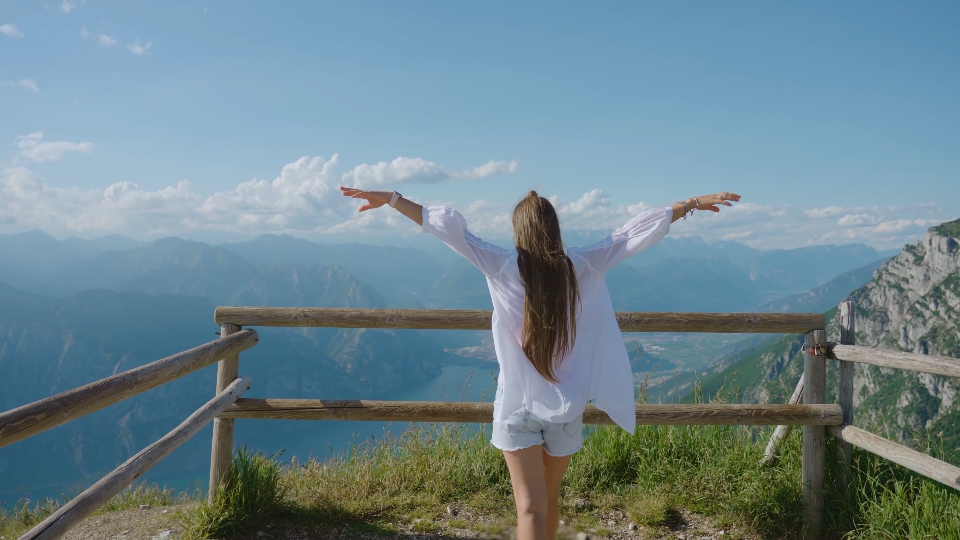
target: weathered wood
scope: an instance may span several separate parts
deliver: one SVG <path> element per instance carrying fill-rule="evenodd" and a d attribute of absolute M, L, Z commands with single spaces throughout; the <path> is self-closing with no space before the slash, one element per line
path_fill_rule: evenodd
<path fill-rule="evenodd" d="M 803 432 L 802 475 L 804 508 L 805 512 L 804 537 L 808 539 L 820 539 L 823 535 L 823 521 L 824 499 L 823 492 L 825 465 L 825 440 L 824 427 L 820 425 L 804 425 Z M 813 354 L 818 347 L 826 347 L 825 330 L 815 330 L 807 333 L 805 337 L 803 402 L 807 405 L 821 404 L 825 402 L 826 387 L 825 366 L 825 357 Z"/>
<path fill-rule="evenodd" d="M 778 425 L 775 429 L 765 449 L 763 458 L 761 460 L 761 465 L 772 464 L 776 462 L 780 444 L 789 434 L 793 430 L 793 425 Z M 804 378 L 802 374 L 787 404 L 795 404 L 799 403 L 802 396 L 802 392 L 804 384 Z"/>
<path fill-rule="evenodd" d="M 220 485 L 228 479 L 232 459 L 234 426 L 234 419 L 218 418 L 214 420 L 211 450 L 211 462 L 209 478 L 208 501 L 213 502 Z M 239 353 L 221 359 L 218 366 L 215 395 L 220 393 L 237 378 L 239 367 Z M 225 339 L 229 336 L 241 331 L 242 327 L 227 323 L 221 326 L 221 339 Z"/>
<path fill-rule="evenodd" d="M 435 402 L 290 399 L 242 399 L 221 414 L 221 418 L 396 421 L 488 423 L 492 422 L 493 404 L 488 402 Z M 830 404 L 812 406 L 798 405 L 705 404 L 699 405 L 661 404 L 637 404 L 636 409 L 637 423 L 643 425 L 750 425 L 803 424 L 834 425 L 840 422 L 841 414 L 839 406 Z M 589 404 L 584 413 L 584 424 L 614 424 L 607 414 Z"/>
<path fill-rule="evenodd" d="M 94 512 L 118 493 L 129 486 L 147 471 L 185 442 L 237 399 L 252 384 L 249 376 L 236 380 L 223 391 L 191 415 L 175 429 L 125 462 L 92 486 L 81 493 L 20 538 L 20 540 L 51 540 L 59 538 L 75 525 Z"/>
<path fill-rule="evenodd" d="M 844 424 L 853 425 L 853 402 L 855 363 L 841 360 L 839 364 L 838 401 L 843 412 Z M 839 305 L 840 343 L 850 345 L 855 344 L 855 316 L 852 301 L 846 300 Z M 851 444 L 837 437 L 837 448 L 841 464 L 838 471 L 838 480 L 840 491 L 845 492 L 850 482 L 850 467 L 852 463 L 852 449 Z"/>
<path fill-rule="evenodd" d="M 219 307 L 215 310 L 215 321 L 219 324 L 231 323 L 242 326 L 320 327 L 357 328 L 446 329 L 491 330 L 492 311 L 475 310 L 352 309 L 342 308 Z M 700 332 L 723 333 L 801 333 L 826 327 L 822 314 L 762 313 L 694 313 L 618 312 L 615 316 L 623 332 Z"/>
<path fill-rule="evenodd" d="M 259 338 L 255 330 L 246 330 L 227 339 L 216 340 L 189 350 L 145 365 L 20 407 L 0 414 L 0 447 L 6 446 L 113 404 L 183 376 L 211 364 L 226 355 L 233 355 L 255 346 Z"/>
<path fill-rule="evenodd" d="M 895 351 L 837 343 L 839 344 L 830 344 L 828 357 L 833 359 L 870 364 L 890 368 L 921 372 L 953 377 L 960 377 L 960 359 L 947 357 Z"/>
<path fill-rule="evenodd" d="M 874 434 L 849 425 L 829 426 L 825 429 L 832 435 L 846 442 L 889 460 L 920 474 L 954 489 L 960 490 L 960 468 Z"/>

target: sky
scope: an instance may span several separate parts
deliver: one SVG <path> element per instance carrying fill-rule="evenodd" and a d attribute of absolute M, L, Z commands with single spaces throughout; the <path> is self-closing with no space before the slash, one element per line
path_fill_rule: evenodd
<path fill-rule="evenodd" d="M 692 196 L 730 190 L 744 196 L 740 204 L 717 215 L 701 212 L 672 226 L 671 235 L 740 242 L 763 249 L 863 242 L 882 250 L 915 241 L 931 226 L 960 216 L 960 2 L 271 2 L 50 0 L 46 3 L 0 1 L 0 234 L 40 229 L 60 238 L 117 234 L 145 240 L 172 235 L 212 242 L 245 240 L 264 233 L 289 234 L 322 242 L 404 243 L 418 228 L 390 209 L 356 213 L 357 203 L 339 196 L 338 185 L 398 191 L 418 203 L 451 205 L 464 213 L 473 232 L 490 239 L 510 239 L 509 209 L 531 188 L 552 199 L 561 214 L 565 234 L 584 237 L 605 235 L 637 212 Z"/>

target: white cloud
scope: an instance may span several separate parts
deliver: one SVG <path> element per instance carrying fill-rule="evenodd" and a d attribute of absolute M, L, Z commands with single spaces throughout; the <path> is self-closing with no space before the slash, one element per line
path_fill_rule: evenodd
<path fill-rule="evenodd" d="M 80 32 L 80 36 L 85 39 L 89 36 L 89 33 L 85 26 L 84 24 Z"/>
<path fill-rule="evenodd" d="M 51 186 L 38 175 L 22 167 L 7 169 L 0 177 L 0 225 L 20 230 L 40 228 L 49 232 L 78 233 L 89 231 L 100 233 L 118 232 L 141 237 L 172 234 L 191 235 L 214 232 L 326 234 L 395 231 L 415 231 L 416 227 L 399 213 L 386 211 L 356 212 L 361 202 L 342 196 L 338 188 L 348 180 L 361 177 L 372 169 L 380 171 L 383 177 L 397 177 L 408 183 L 430 183 L 435 181 L 428 171 L 442 167 L 423 160 L 398 158 L 386 165 L 397 164 L 396 170 L 363 164 L 341 175 L 337 170 L 340 158 L 336 154 L 328 160 L 320 157 L 304 157 L 283 167 L 274 180 L 254 179 L 238 184 L 235 188 L 205 196 L 196 192 L 193 185 L 185 181 L 157 191 L 144 190 L 133 182 L 115 183 L 103 189 L 68 189 Z M 42 133 L 19 138 L 42 144 Z M 425 168 L 427 173 L 411 173 Z"/>
<path fill-rule="evenodd" d="M 842 214 L 844 210 L 842 207 L 836 206 L 830 206 L 823 208 L 816 208 L 805 210 L 804 213 L 810 217 L 815 218 L 831 217 Z"/>
<path fill-rule="evenodd" d="M 24 38 L 24 33 L 18 29 L 15 25 L 11 24 L 4 24 L 0 26 L 0 33 L 1 33 L 9 37 L 20 38 Z"/>
<path fill-rule="evenodd" d="M 516 172 L 518 165 L 517 161 L 491 161 L 471 169 L 459 171 L 448 171 L 435 163 L 419 158 L 399 157 L 390 162 L 381 162 L 371 165 L 363 164 L 343 176 L 344 185 L 369 189 L 380 187 L 396 187 L 408 184 L 418 184 L 452 182 L 459 180 L 476 180 Z"/>
<path fill-rule="evenodd" d="M 31 91 L 37 93 L 39 92 L 39 89 L 35 83 L 35 82 L 29 79 L 20 79 L 16 85 L 20 87 Z"/>
<path fill-rule="evenodd" d="M 99 36 L 99 44 L 102 46 L 111 46 L 117 43 L 116 39 L 108 35 L 103 34 Z"/>
<path fill-rule="evenodd" d="M 68 13 L 73 10 L 77 7 L 77 2 L 72 2 L 68 0 L 62 0 L 61 4 L 57 8 L 64 13 Z"/>
<path fill-rule="evenodd" d="M 22 157 L 30 160 L 34 162 L 39 162 L 56 161 L 62 158 L 67 152 L 88 152 L 92 151 L 93 147 L 92 143 L 88 142 L 75 143 L 67 141 L 43 141 L 43 132 L 36 132 L 31 134 L 18 137 L 17 142 L 13 144 L 18 148 L 19 152 L 17 157 Z"/>
<path fill-rule="evenodd" d="M 143 55 L 150 54 L 149 50 L 152 44 L 153 43 L 149 42 L 145 45 L 141 45 L 138 37 L 134 42 L 126 45 L 127 49 L 131 52 L 136 55 Z"/>

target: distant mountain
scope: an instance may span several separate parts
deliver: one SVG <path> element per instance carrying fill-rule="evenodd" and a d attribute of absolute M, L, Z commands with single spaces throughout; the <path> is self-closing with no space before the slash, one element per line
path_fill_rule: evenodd
<path fill-rule="evenodd" d="M 385 308 L 384 298 L 373 288 L 341 268 L 288 262 L 278 264 L 255 277 L 246 285 L 230 297 L 226 303 L 230 305 L 247 306 L 327 306 Z"/>
<path fill-rule="evenodd" d="M 45 280 L 56 273 L 87 259 L 108 251 L 129 249 L 136 246 L 140 242 L 116 235 L 90 240 L 84 240 L 73 237 L 60 241 L 41 231 L 35 230 L 22 233 L 0 235 L 0 282 L 6 283 L 36 292 L 42 291 Z"/>
<path fill-rule="evenodd" d="M 791 296 L 768 303 L 760 307 L 757 311 L 764 312 L 792 312 L 821 313 L 835 307 L 853 291 L 865 284 L 872 278 L 876 270 L 880 268 L 890 258 L 884 258 L 857 269 L 842 273 L 826 284 L 801 294 Z"/>
<path fill-rule="evenodd" d="M 653 246 L 628 260 L 628 264 L 639 267 L 652 265 L 671 260 L 690 258 L 701 258 L 722 255 L 736 265 L 743 266 L 753 257 L 762 252 L 738 242 L 717 240 L 707 241 L 699 237 L 679 237 L 667 236 Z"/>
<path fill-rule="evenodd" d="M 606 274 L 606 281 L 616 311 L 740 311 L 749 310 L 761 302 L 762 298 L 755 284 L 744 270 L 734 265 L 723 254 L 700 258 L 672 259 L 650 266 L 638 268 L 623 264 L 617 265 Z"/>
<path fill-rule="evenodd" d="M 418 304 L 443 274 L 443 267 L 424 252 L 408 247 L 382 246 L 359 244 L 345 244 L 323 245 L 285 235 L 263 235 L 248 242 L 220 245 L 225 249 L 251 260 L 271 266 L 280 263 L 287 262 L 331 266 L 337 266 L 346 270 L 384 295 L 387 305 L 399 307 L 422 307 Z"/>
<path fill-rule="evenodd" d="M 225 302 L 260 274 L 260 269 L 248 260 L 225 249 L 171 237 L 163 239 L 126 251 L 114 251 L 103 253 L 56 274 L 47 283 L 47 289 L 53 294 L 66 296 L 91 288 L 101 288 L 150 294 L 194 295 L 207 297 L 217 304 Z"/>

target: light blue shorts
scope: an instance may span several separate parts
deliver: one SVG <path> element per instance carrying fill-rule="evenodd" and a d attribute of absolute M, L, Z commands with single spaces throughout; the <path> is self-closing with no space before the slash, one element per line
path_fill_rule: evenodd
<path fill-rule="evenodd" d="M 550 422 L 541 419 L 524 410 L 520 410 L 511 414 L 506 420 L 493 422 L 491 444 L 502 451 L 514 451 L 542 444 L 545 452 L 552 456 L 559 457 L 573 454 L 583 446 L 583 429 L 582 414 L 569 422 Z"/>

